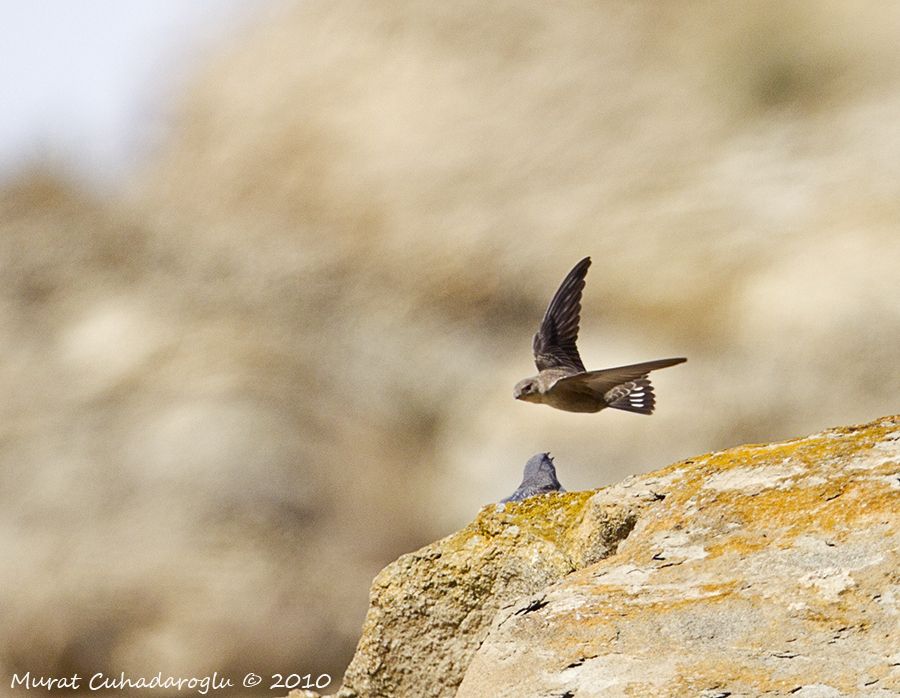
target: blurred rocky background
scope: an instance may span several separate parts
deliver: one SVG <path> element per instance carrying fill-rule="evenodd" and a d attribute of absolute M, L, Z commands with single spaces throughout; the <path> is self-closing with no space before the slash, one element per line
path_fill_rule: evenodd
<path fill-rule="evenodd" d="M 355 2 L 257 2 L 220 38 L 143 76 L 147 101 L 126 120 L 146 140 L 123 167 L 98 179 L 48 153 L 6 164 L 0 194 L 0 553 L 0 672 L 200 675 L 209 672 L 343 673 L 360 631 L 370 579 L 387 561 L 468 523 L 481 505 L 511 493 L 530 454 L 550 450 L 567 490 L 594 488 L 699 453 L 745 442 L 775 440 L 896 412 L 900 378 L 900 5 L 872 2 Z M 585 254 L 593 257 L 582 315 L 581 352 L 589 369 L 683 354 L 689 363 L 655 374 L 659 407 L 652 418 L 615 411 L 580 416 L 511 400 L 512 385 L 532 371 L 530 340 L 550 296 L 568 269 Z M 22 85 L 39 80 L 25 63 L 17 68 Z"/>

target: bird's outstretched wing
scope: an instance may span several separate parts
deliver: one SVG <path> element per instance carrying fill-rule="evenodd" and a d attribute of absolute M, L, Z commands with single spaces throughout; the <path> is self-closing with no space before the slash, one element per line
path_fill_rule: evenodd
<path fill-rule="evenodd" d="M 554 383 L 554 390 L 561 389 L 565 391 L 581 392 L 594 395 L 608 395 L 608 399 L 615 400 L 623 395 L 609 395 L 609 392 L 618 387 L 633 382 L 639 383 L 647 378 L 647 374 L 652 371 L 672 366 L 685 362 L 686 358 L 681 357 L 651 361 L 637 364 L 587 372 L 577 375 L 561 378 Z M 628 389 L 629 392 L 639 385 Z M 649 396 L 652 397 L 652 388 Z"/>
<path fill-rule="evenodd" d="M 582 294 L 585 284 L 585 277 L 592 260 L 586 256 L 569 273 L 560 286 L 549 305 L 533 341 L 533 350 L 536 367 L 541 371 L 551 368 L 564 368 L 583 373 L 585 368 L 577 350 L 576 342 L 578 336 Z"/>

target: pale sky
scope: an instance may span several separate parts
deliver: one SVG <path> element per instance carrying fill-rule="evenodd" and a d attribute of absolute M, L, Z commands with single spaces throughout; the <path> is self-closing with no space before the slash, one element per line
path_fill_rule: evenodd
<path fill-rule="evenodd" d="M 135 164 L 144 149 L 160 139 L 166 130 L 166 103 L 197 67 L 204 50 L 277 3 L 272 0 L 0 0 L 0 183 L 28 164 L 47 161 L 63 167 L 101 187 L 111 186 Z"/>

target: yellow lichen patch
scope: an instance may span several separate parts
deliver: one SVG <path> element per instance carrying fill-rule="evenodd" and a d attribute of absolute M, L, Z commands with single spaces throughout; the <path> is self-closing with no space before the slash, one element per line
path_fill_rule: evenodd
<path fill-rule="evenodd" d="M 581 491 L 543 495 L 531 497 L 520 502 L 510 502 L 503 505 L 492 505 L 481 510 L 474 524 L 487 532 L 497 532 L 500 527 L 515 525 L 554 542 L 561 541 L 567 532 L 578 522 L 581 511 L 594 492 L 590 491 Z"/>
<path fill-rule="evenodd" d="M 848 428 L 836 429 L 817 435 L 770 445 L 745 445 L 700 457 L 677 462 L 653 474 L 656 478 L 675 477 L 678 485 L 673 495 L 680 501 L 686 501 L 694 496 L 712 474 L 738 467 L 764 467 L 787 462 L 808 466 L 821 466 L 829 461 L 836 462 L 851 454 L 858 454 L 879 445 L 897 430 L 900 420 L 893 417 L 870 424 Z"/>
<path fill-rule="evenodd" d="M 667 689 L 667 696 L 696 696 L 712 688 L 723 685 L 744 690 L 752 690 L 758 694 L 772 693 L 784 695 L 806 682 L 810 677 L 774 677 L 760 672 L 758 663 L 730 658 L 716 658 L 704 657 L 701 661 L 685 662 L 678 665 L 676 679 Z"/>
<path fill-rule="evenodd" d="M 719 584 L 700 585 L 694 588 L 688 585 L 676 590 L 670 589 L 668 596 L 653 598 L 653 586 L 644 586 L 632 590 L 618 585 L 598 586 L 583 591 L 590 596 L 589 607 L 568 608 L 561 612 L 549 611 L 561 626 L 570 621 L 581 626 L 594 623 L 602 625 L 618 620 L 636 621 L 641 619 L 655 621 L 667 614 L 676 614 L 688 611 L 693 607 L 706 608 L 710 605 L 734 600 L 741 588 L 737 582 L 730 581 Z"/>
<path fill-rule="evenodd" d="M 887 488 L 878 479 L 891 476 L 897 472 L 895 461 L 887 449 L 881 462 L 869 456 L 871 449 L 882 449 L 897 428 L 897 419 L 887 419 L 866 426 L 835 430 L 811 437 L 768 446 L 744 446 L 675 464 L 648 477 L 670 480 L 672 492 L 645 522 L 645 539 L 673 530 L 713 529 L 717 535 L 704 535 L 707 552 L 713 557 L 731 552 L 747 555 L 764 547 L 790 547 L 793 538 L 801 532 L 824 531 L 839 537 L 858 526 L 861 518 L 883 517 L 900 509 L 900 488 Z M 848 468 L 845 463 L 855 460 L 865 462 L 864 468 Z M 645 550 L 631 549 L 632 555 Z"/>
<path fill-rule="evenodd" d="M 860 490 L 877 497 L 877 505 L 887 504 L 877 491 L 882 488 L 866 488 L 845 478 L 839 487 L 835 483 L 809 488 L 773 489 L 761 492 L 751 498 L 741 493 L 721 493 L 710 504 L 727 510 L 734 520 L 744 524 L 753 523 L 765 529 L 779 528 L 781 534 L 789 534 L 791 529 L 807 531 L 820 530 L 832 530 L 850 525 L 859 515 Z"/>
<path fill-rule="evenodd" d="M 736 560 L 744 559 L 748 556 L 761 550 L 769 548 L 773 543 L 765 537 L 757 535 L 753 536 L 739 534 L 720 538 L 717 543 L 709 545 L 706 549 L 710 558 L 714 558 L 728 554 L 732 554 Z"/>
<path fill-rule="evenodd" d="M 699 589 L 705 594 L 709 596 L 722 596 L 734 593 L 740 590 L 741 586 L 740 582 L 734 580 L 718 583 L 708 583 L 699 585 Z"/>

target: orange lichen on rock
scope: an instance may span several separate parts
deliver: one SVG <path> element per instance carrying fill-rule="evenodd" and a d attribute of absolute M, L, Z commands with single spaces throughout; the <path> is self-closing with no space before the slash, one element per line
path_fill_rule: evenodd
<path fill-rule="evenodd" d="M 733 695 L 888 696 L 900 689 L 900 420 L 895 416 L 857 427 L 842 428 L 778 444 L 744 446 L 691 459 L 599 491 L 552 494 L 483 508 L 469 526 L 388 566 L 376 577 L 362 638 L 339 695 L 343 698 L 389 695 L 525 698 L 550 695 L 667 697 Z"/>
<path fill-rule="evenodd" d="M 541 605 L 527 613 L 529 598 L 500 612 L 459 689 L 458 698 L 483 695 L 528 697 L 541 695 L 616 696 L 757 695 L 886 696 L 900 690 L 900 574 L 900 418 L 892 417 L 857 427 L 842 428 L 779 444 L 745 446 L 685 461 L 596 493 L 597 502 L 630 502 L 637 524 L 615 553 L 541 591 Z"/>

